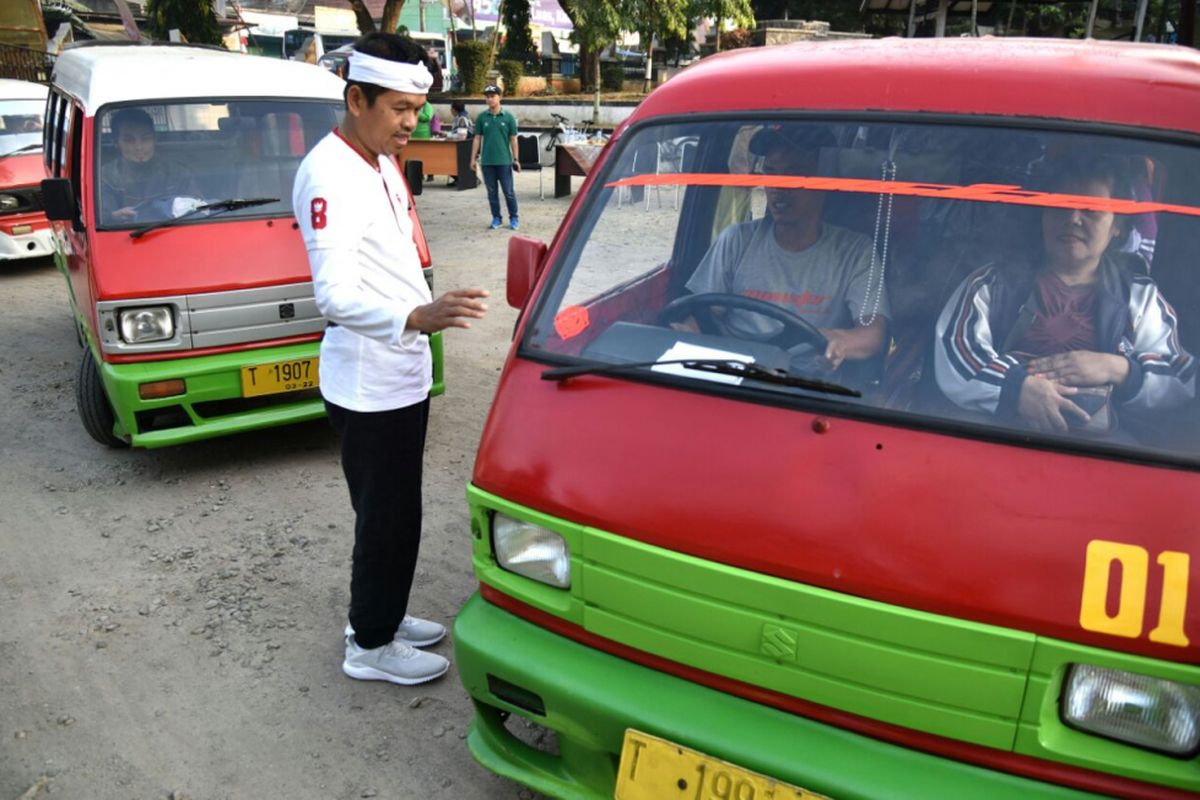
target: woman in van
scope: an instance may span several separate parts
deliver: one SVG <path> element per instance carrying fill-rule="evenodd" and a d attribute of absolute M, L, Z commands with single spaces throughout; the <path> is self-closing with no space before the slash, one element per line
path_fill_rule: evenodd
<path fill-rule="evenodd" d="M 146 111 L 136 108 L 125 108 L 112 113 L 110 123 L 118 152 L 117 157 L 109 157 L 103 164 L 100 171 L 101 216 L 105 223 L 124 223 L 163 219 L 174 216 L 171 204 L 175 197 L 191 197 L 196 195 L 190 174 L 182 164 L 165 158 L 156 152 L 156 134 L 153 120 Z M 154 201 L 163 201 L 160 208 Z"/>
<path fill-rule="evenodd" d="M 959 286 L 938 318 L 934 369 L 940 390 L 958 407 L 1045 432 L 1085 431 L 1108 435 L 1117 429 L 1117 409 L 1134 413 L 1180 405 L 1194 396 L 1195 361 L 1179 344 L 1176 313 L 1143 270 L 1145 262 L 1119 251 L 1128 233 L 1126 220 L 1104 209 L 1102 200 L 1093 209 L 1052 207 L 1042 211 L 1040 253 L 1032 265 L 988 265 L 972 274 Z M 1051 192 L 1088 197 L 1133 199 L 1132 184 L 1124 160 L 1109 156 L 1064 158 L 1051 169 Z"/>

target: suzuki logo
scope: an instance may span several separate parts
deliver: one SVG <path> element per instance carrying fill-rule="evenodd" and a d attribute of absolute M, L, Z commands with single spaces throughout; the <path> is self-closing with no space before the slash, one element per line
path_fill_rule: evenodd
<path fill-rule="evenodd" d="M 281 320 L 293 319 L 295 316 L 295 309 L 293 303 L 283 303 L 278 305 L 278 313 Z"/>
<path fill-rule="evenodd" d="M 798 638 L 796 631 L 767 622 L 763 627 L 760 649 L 765 655 L 778 660 L 795 660 L 797 654 Z"/>

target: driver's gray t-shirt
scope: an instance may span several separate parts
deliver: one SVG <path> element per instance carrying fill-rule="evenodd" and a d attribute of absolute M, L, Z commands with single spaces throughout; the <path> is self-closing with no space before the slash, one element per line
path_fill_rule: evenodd
<path fill-rule="evenodd" d="M 855 232 L 824 223 L 817 240 L 802 252 L 785 251 L 775 240 L 772 221 L 768 218 L 730 226 L 720 234 L 686 285 L 691 293 L 724 292 L 765 300 L 783 307 L 821 328 L 847 329 L 860 325 L 860 318 L 871 322 L 872 312 L 891 317 L 886 295 L 881 284 L 881 265 L 877 259 L 872 277 L 872 244 L 869 238 Z M 782 324 L 762 315 L 732 309 L 724 319 L 732 329 L 759 338 L 777 333 Z"/>

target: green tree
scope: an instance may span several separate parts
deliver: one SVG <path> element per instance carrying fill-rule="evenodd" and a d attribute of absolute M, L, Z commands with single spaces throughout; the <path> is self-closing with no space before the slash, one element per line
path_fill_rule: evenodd
<path fill-rule="evenodd" d="M 646 53 L 646 70 L 643 91 L 649 92 L 651 88 L 654 42 L 656 36 L 663 40 L 673 37 L 687 36 L 689 19 L 689 0 L 621 0 L 621 19 L 632 21 L 634 29 L 638 33 Z"/>
<path fill-rule="evenodd" d="M 573 28 L 571 39 L 579 48 L 579 66 L 583 91 L 594 91 L 600 81 L 599 57 L 602 50 L 616 41 L 622 28 L 620 0 L 560 0 L 560 6 L 572 22 Z"/>
<path fill-rule="evenodd" d="M 504 47 L 502 53 L 503 58 L 520 61 L 528 71 L 538 72 L 540 65 L 538 51 L 534 43 L 530 27 L 531 15 L 530 0 L 506 0 L 503 9 L 503 21 L 506 31 Z"/>
<path fill-rule="evenodd" d="M 730 20 L 737 28 L 753 27 L 755 20 L 755 15 L 751 0 L 690 0 L 688 14 L 691 19 L 710 17 L 715 19 L 715 43 L 717 51 L 721 50 L 721 34 L 725 23 Z"/>
<path fill-rule="evenodd" d="M 381 24 L 377 28 L 364 0 L 346 0 L 355 14 L 356 22 L 360 32 L 364 34 L 378 30 L 393 32 L 397 31 L 400 17 L 405 0 L 386 0 L 381 17 Z"/>
<path fill-rule="evenodd" d="M 167 40 L 171 29 L 178 29 L 182 35 L 189 43 L 199 44 L 222 45 L 222 36 L 210 0 L 147 0 L 143 8 L 143 12 L 148 22 L 152 35 L 159 40 Z"/>

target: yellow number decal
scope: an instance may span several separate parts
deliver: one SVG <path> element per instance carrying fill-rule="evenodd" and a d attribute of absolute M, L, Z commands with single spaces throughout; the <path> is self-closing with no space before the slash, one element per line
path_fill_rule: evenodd
<path fill-rule="evenodd" d="M 1166 551 L 1158 555 L 1157 561 L 1163 568 L 1163 580 L 1162 599 L 1158 626 L 1149 633 L 1150 641 L 1185 647 L 1189 645 L 1189 641 L 1184 631 L 1184 623 L 1189 571 L 1189 555 L 1181 552 Z"/>
<path fill-rule="evenodd" d="M 1132 638 L 1140 636 L 1142 630 L 1148 570 L 1148 553 L 1143 547 L 1102 540 L 1094 540 L 1088 543 L 1079 625 L 1086 630 Z M 1115 615 L 1110 616 L 1106 608 L 1113 563 L 1119 563 L 1121 567 L 1121 579 L 1118 608 Z"/>
<path fill-rule="evenodd" d="M 1094 540 L 1088 543 L 1079 620 L 1083 629 L 1106 634 L 1131 638 L 1139 637 L 1143 631 L 1149 571 L 1149 553 L 1140 546 L 1102 540 Z M 1157 556 L 1157 562 L 1163 569 L 1163 583 L 1158 624 L 1149 634 L 1150 641 L 1178 646 L 1187 646 L 1189 641 L 1184 632 L 1184 625 L 1189 573 L 1189 554 L 1165 550 Z M 1108 613 L 1107 602 L 1112 581 L 1114 563 L 1120 566 L 1119 601 L 1114 615 Z"/>

